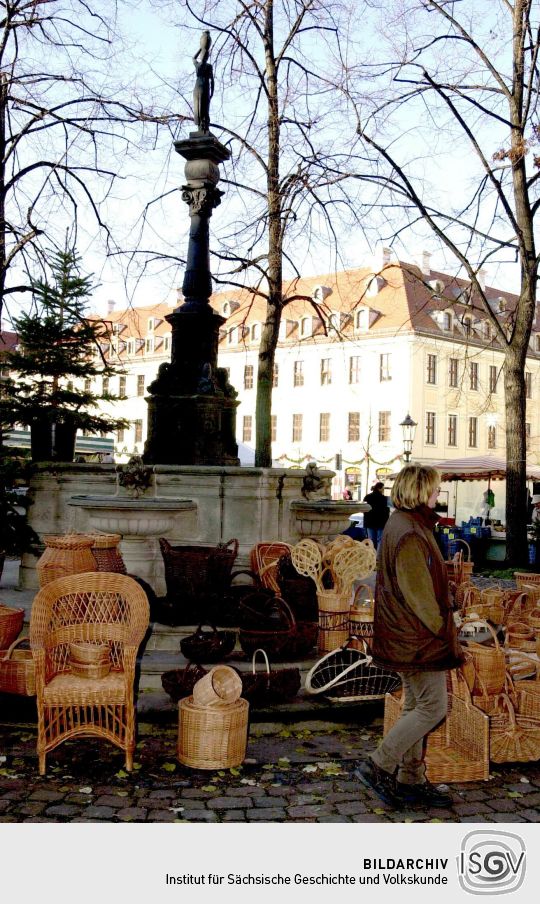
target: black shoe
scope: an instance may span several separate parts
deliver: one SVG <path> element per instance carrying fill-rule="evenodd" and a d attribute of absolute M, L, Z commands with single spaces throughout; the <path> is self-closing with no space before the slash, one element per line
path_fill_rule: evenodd
<path fill-rule="evenodd" d="M 440 790 L 435 786 L 428 782 L 417 784 L 407 784 L 396 782 L 396 796 L 405 803 L 411 805 L 421 805 L 427 808 L 448 808 L 453 806 L 453 800 L 451 795 L 447 794 Z"/>
<path fill-rule="evenodd" d="M 365 786 L 374 791 L 379 798 L 385 803 L 394 808 L 400 808 L 402 803 L 396 790 L 396 784 L 394 776 L 378 767 L 372 760 L 367 760 L 359 764 L 358 768 L 352 774 L 361 781 Z"/>

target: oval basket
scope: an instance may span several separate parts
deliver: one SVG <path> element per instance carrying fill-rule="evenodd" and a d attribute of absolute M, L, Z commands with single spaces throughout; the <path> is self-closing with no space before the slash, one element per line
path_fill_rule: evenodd
<path fill-rule="evenodd" d="M 253 655 L 252 662 L 252 673 L 242 673 L 242 695 L 254 707 L 275 703 L 280 703 L 293 698 L 297 695 L 301 684 L 300 670 L 296 668 L 287 668 L 276 670 L 270 668 L 270 664 L 265 651 L 261 649 L 256 649 Z M 259 653 L 264 658 L 265 668 L 261 671 L 257 671 L 257 657 Z"/>
<path fill-rule="evenodd" d="M 196 632 L 180 640 L 180 648 L 183 655 L 188 659 L 197 662 L 218 662 L 225 656 L 231 653 L 236 643 L 236 632 L 229 630 L 217 630 L 215 626 L 211 625 L 212 631 L 204 631 L 201 623 Z"/>
<path fill-rule="evenodd" d="M 27 638 L 20 638 L 12 643 L 8 650 L 0 652 L 0 692 L 28 696 L 34 696 L 36 692 L 35 667 L 31 649 L 17 649 L 18 645 L 29 640 Z"/>
<path fill-rule="evenodd" d="M 309 694 L 320 694 L 335 702 L 350 702 L 382 699 L 401 685 L 401 680 L 398 674 L 373 664 L 372 657 L 366 653 L 346 645 L 325 655 L 315 664 L 306 677 L 305 688 Z"/>
<path fill-rule="evenodd" d="M 194 684 L 208 673 L 200 664 L 190 663 L 184 668 L 175 669 L 164 672 L 161 676 L 162 687 L 174 703 L 185 697 L 192 695 Z"/>

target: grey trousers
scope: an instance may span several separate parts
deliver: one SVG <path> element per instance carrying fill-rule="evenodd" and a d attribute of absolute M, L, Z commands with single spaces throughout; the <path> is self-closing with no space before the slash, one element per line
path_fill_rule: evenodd
<path fill-rule="evenodd" d="M 404 691 L 404 702 L 401 715 L 372 755 L 373 762 L 380 768 L 392 774 L 397 770 L 397 781 L 406 784 L 416 784 L 425 782 L 424 746 L 425 735 L 434 728 L 446 717 L 447 711 L 446 671 L 415 671 L 400 674 Z"/>

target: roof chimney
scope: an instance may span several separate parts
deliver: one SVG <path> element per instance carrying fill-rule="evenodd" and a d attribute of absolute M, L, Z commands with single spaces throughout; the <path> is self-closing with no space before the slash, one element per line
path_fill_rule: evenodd
<path fill-rule="evenodd" d="M 423 275 L 427 277 L 431 276 L 431 266 L 430 261 L 432 256 L 430 252 L 423 250 L 421 257 L 421 270 Z"/>
<path fill-rule="evenodd" d="M 115 307 L 115 303 L 114 299 L 109 299 L 107 302 L 107 313 L 110 314 L 114 311 Z"/>
<path fill-rule="evenodd" d="M 391 263 L 392 255 L 392 248 L 381 246 L 378 245 L 373 255 L 372 268 L 375 275 L 381 272 L 385 266 L 387 266 Z"/>
<path fill-rule="evenodd" d="M 479 284 L 482 291 L 485 291 L 486 285 L 486 270 L 483 268 L 479 268 L 476 274 L 477 279 Z"/>

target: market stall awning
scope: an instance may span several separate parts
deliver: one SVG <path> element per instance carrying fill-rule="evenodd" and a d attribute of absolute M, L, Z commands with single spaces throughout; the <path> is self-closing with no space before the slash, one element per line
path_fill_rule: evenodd
<path fill-rule="evenodd" d="M 506 460 L 490 455 L 481 456 L 458 459 L 449 459 L 432 463 L 435 468 L 440 471 L 442 481 L 494 479 L 505 479 L 507 470 Z M 540 466 L 527 464 L 526 469 L 526 479 L 540 481 Z"/>

